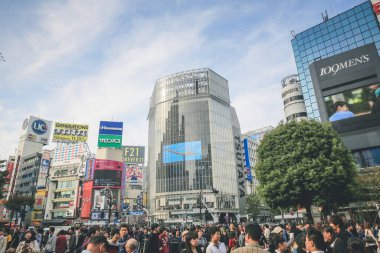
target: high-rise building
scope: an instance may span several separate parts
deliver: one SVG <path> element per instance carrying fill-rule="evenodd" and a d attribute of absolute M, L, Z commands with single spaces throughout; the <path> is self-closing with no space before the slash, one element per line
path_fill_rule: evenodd
<path fill-rule="evenodd" d="M 244 209 L 245 193 L 241 143 L 240 136 L 240 128 L 235 111 L 230 104 L 228 81 L 208 68 L 181 72 L 164 77 L 157 81 L 151 97 L 149 113 L 148 192 L 148 202 L 150 214 L 152 221 L 174 223 L 197 222 L 206 220 L 223 221 L 236 219 L 239 211 Z"/>
<path fill-rule="evenodd" d="M 258 159 L 257 155 L 257 151 L 260 144 L 264 136 L 269 132 L 275 128 L 272 126 L 269 126 L 258 129 L 242 134 L 242 139 L 244 150 L 244 162 L 246 174 L 246 190 L 248 194 L 256 193 L 256 189 L 259 183 L 257 179 L 256 174 L 254 167 L 256 164 Z"/>
<path fill-rule="evenodd" d="M 72 221 L 79 216 L 80 198 L 82 184 L 81 182 L 85 174 L 87 163 L 87 153 L 89 154 L 88 148 L 86 143 L 58 143 L 55 150 L 49 173 L 49 181 L 47 185 L 48 192 L 46 192 L 46 198 L 43 199 L 41 206 L 43 206 L 44 212 L 43 216 L 45 225 L 59 225 L 59 222 L 62 222 L 66 220 L 66 224 L 72 224 Z M 40 185 L 41 190 L 45 188 Z M 85 154 L 85 159 L 81 158 Z M 42 192 L 39 196 L 43 196 Z"/>
<path fill-rule="evenodd" d="M 298 75 L 291 75 L 286 77 L 282 81 L 282 97 L 284 105 L 284 110 L 286 122 L 292 120 L 296 120 L 307 119 L 307 115 L 303 96 L 301 86 Z"/>
<path fill-rule="evenodd" d="M 309 118 L 320 119 L 320 112 L 318 108 L 317 101 L 313 85 L 309 67 L 314 62 L 332 56 L 369 44 L 374 43 L 378 52 L 380 52 L 380 37 L 379 22 L 376 16 L 379 12 L 379 0 L 372 0 L 373 4 L 369 0 L 336 16 L 331 18 L 326 17 L 323 22 L 295 35 L 291 43 L 293 48 L 297 69 L 301 84 L 307 112 Z"/>

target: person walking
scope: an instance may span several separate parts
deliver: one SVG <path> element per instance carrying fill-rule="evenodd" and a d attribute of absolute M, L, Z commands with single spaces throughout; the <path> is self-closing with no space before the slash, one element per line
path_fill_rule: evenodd
<path fill-rule="evenodd" d="M 147 240 L 145 244 L 145 248 L 144 253 L 160 253 L 159 246 L 159 232 L 160 228 L 158 224 L 157 223 L 153 223 L 151 227 L 152 232 L 151 233 L 148 240 Z"/>
<path fill-rule="evenodd" d="M 56 240 L 57 238 L 55 234 L 54 236 L 55 229 L 54 227 L 50 227 L 49 230 L 48 238 L 45 247 L 45 252 L 48 253 L 54 253 L 55 251 L 56 244 Z"/>
<path fill-rule="evenodd" d="M 267 253 L 264 249 L 259 246 L 259 241 L 263 234 L 262 231 L 261 227 L 257 224 L 247 224 L 245 227 L 244 240 L 245 238 L 245 246 L 233 250 L 232 252 L 235 253 Z"/>
<path fill-rule="evenodd" d="M 202 250 L 198 243 L 198 236 L 197 232 L 193 231 L 188 232 L 185 239 L 185 248 L 180 251 L 180 253 L 202 253 Z"/>
<path fill-rule="evenodd" d="M 56 242 L 55 249 L 55 253 L 65 253 L 67 249 L 67 240 L 65 231 L 62 230 L 58 232 Z"/>
<path fill-rule="evenodd" d="M 211 240 L 206 250 L 206 253 L 227 253 L 227 250 L 225 244 L 222 242 L 220 242 L 221 236 L 221 232 L 219 228 L 217 227 L 212 227 L 210 228 Z"/>
<path fill-rule="evenodd" d="M 0 230 L 0 253 L 5 253 L 7 246 L 7 239 L 5 235 L 3 230 Z"/>
<path fill-rule="evenodd" d="M 26 231 L 24 235 L 24 239 L 23 240 L 18 246 L 15 253 L 39 253 L 40 249 L 39 248 L 38 243 L 33 232 L 29 231 Z"/>

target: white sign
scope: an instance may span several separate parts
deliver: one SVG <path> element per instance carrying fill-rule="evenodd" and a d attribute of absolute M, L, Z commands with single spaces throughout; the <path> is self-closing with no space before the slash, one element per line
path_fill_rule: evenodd
<path fill-rule="evenodd" d="M 45 145 L 47 145 L 49 141 L 50 134 L 52 126 L 52 122 L 39 118 L 32 116 L 30 116 L 28 126 L 27 128 L 26 139 L 33 142 L 41 143 Z"/>

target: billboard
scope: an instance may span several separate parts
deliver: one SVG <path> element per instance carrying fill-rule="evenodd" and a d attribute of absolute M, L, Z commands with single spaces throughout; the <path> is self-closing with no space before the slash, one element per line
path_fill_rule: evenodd
<path fill-rule="evenodd" d="M 94 182 L 94 187 L 102 187 L 106 186 L 115 187 L 121 187 L 122 171 L 120 170 L 94 170 L 94 176 L 93 174 Z"/>
<path fill-rule="evenodd" d="M 35 197 L 34 210 L 43 210 L 46 197 L 46 195 L 47 191 L 45 190 L 37 190 L 36 195 L 35 193 Z"/>
<path fill-rule="evenodd" d="M 247 179 L 250 183 L 252 183 L 252 179 L 251 166 L 250 162 L 248 145 L 248 140 L 246 139 L 243 140 L 244 145 L 245 161 L 246 161 L 245 164 L 246 169 Z"/>
<path fill-rule="evenodd" d="M 163 146 L 163 155 L 162 159 L 164 163 L 172 163 L 177 162 L 194 160 L 198 160 L 202 159 L 201 146 L 201 141 L 194 141 L 190 142 L 186 142 L 168 145 Z"/>
<path fill-rule="evenodd" d="M 52 122 L 39 118 L 33 116 L 29 116 L 29 120 L 27 123 L 27 129 L 26 136 L 27 140 L 34 142 L 41 143 L 45 145 L 48 144 L 49 139 L 51 130 Z"/>
<path fill-rule="evenodd" d="M 99 130 L 98 147 L 117 148 L 121 148 L 122 144 L 123 122 L 101 121 L 100 120 Z"/>
<path fill-rule="evenodd" d="M 93 210 L 103 210 L 108 209 L 108 205 L 106 196 L 101 194 L 101 190 L 94 190 L 93 206 Z"/>
<path fill-rule="evenodd" d="M 145 147 L 143 146 L 123 146 L 123 161 L 127 164 L 144 164 L 145 160 Z"/>
<path fill-rule="evenodd" d="M 93 184 L 92 183 L 94 182 L 90 181 L 87 181 L 83 183 L 83 188 L 82 201 L 81 212 L 80 217 L 83 218 L 87 219 L 90 217 L 91 209 L 92 188 Z"/>
<path fill-rule="evenodd" d="M 140 166 L 135 166 L 131 165 L 126 167 L 126 183 L 129 184 L 142 184 L 143 180 L 143 176 L 142 169 Z"/>
<path fill-rule="evenodd" d="M 53 142 L 65 142 L 69 143 L 80 142 L 86 142 L 88 137 L 88 132 L 89 126 L 85 124 L 78 124 L 64 123 L 56 122 L 55 124 L 53 138 Z"/>
<path fill-rule="evenodd" d="M 104 121 L 100 121 L 99 131 L 99 135 L 122 135 L 123 133 L 123 122 L 118 122 Z"/>
<path fill-rule="evenodd" d="M 99 135 L 98 142 L 98 147 L 116 148 L 121 148 L 122 144 L 122 136 L 120 135 Z"/>
<path fill-rule="evenodd" d="M 364 115 L 372 113 L 380 113 L 380 83 L 373 83 L 373 84 L 358 88 L 337 93 L 332 95 L 324 96 L 324 100 L 330 123 L 331 122 L 354 117 L 358 117 Z"/>

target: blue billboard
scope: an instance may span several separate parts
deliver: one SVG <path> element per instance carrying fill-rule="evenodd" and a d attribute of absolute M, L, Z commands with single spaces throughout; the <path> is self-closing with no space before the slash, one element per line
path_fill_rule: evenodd
<path fill-rule="evenodd" d="M 249 156 L 248 144 L 248 140 L 246 139 L 243 140 L 244 146 L 245 158 L 246 164 L 245 164 L 247 176 L 247 180 L 251 183 L 252 183 L 252 179 L 251 166 Z"/>
<path fill-rule="evenodd" d="M 99 135 L 122 135 L 123 129 L 123 122 L 102 121 L 101 121 L 100 122 L 99 131 Z"/>
<path fill-rule="evenodd" d="M 163 146 L 163 162 L 166 163 L 170 163 L 183 161 L 198 160 L 202 159 L 201 145 L 201 141 L 195 141 L 191 142 L 186 142 L 168 145 Z"/>

